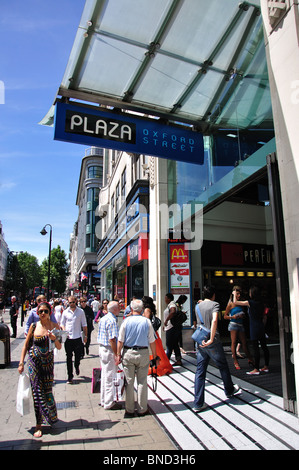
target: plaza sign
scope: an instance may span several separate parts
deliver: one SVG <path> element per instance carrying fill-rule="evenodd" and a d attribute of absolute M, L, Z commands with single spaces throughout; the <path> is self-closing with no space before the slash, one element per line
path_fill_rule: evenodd
<path fill-rule="evenodd" d="M 55 127 L 54 139 L 91 146 L 114 149 L 131 153 L 143 154 L 202 165 L 204 161 L 204 147 L 202 134 L 183 128 L 161 124 L 157 119 L 142 118 L 126 113 L 116 113 L 70 104 L 58 102 L 56 106 Z"/>

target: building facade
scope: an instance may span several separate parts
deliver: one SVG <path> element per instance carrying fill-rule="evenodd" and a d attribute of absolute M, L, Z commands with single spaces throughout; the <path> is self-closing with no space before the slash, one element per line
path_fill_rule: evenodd
<path fill-rule="evenodd" d="M 147 153 L 148 147 L 148 127 L 158 126 L 151 133 L 151 148 L 160 151 L 152 154 L 163 158 L 146 157 L 109 150 L 105 155 L 105 181 L 99 197 L 99 216 L 102 222 L 97 228 L 101 240 L 97 254 L 97 268 L 102 276 L 101 293 L 110 298 L 117 297 L 128 301 L 131 295 L 149 294 L 157 301 L 158 313 L 162 315 L 164 294 L 171 289 L 177 296 L 181 291 L 187 294 L 190 311 L 186 326 L 190 328 L 194 304 L 206 282 L 215 282 L 222 310 L 234 284 L 241 284 L 246 296 L 251 283 L 259 284 L 273 312 L 273 333 L 279 336 L 284 403 L 285 409 L 297 413 L 297 399 L 299 392 L 299 309 L 297 300 L 299 292 L 298 167 L 298 89 L 299 56 L 298 51 L 299 19 L 298 2 L 293 0 L 241 2 L 221 2 L 214 0 L 207 6 L 196 2 L 173 2 L 169 9 L 157 10 L 157 3 L 143 2 L 153 15 L 144 15 L 133 2 L 128 2 L 126 11 L 98 10 L 88 1 L 88 13 L 93 10 L 97 28 L 88 23 L 85 46 L 78 40 L 75 47 L 77 62 L 71 60 L 60 89 L 62 98 L 84 99 L 107 107 L 103 115 L 97 108 L 96 126 L 90 127 L 83 109 L 74 108 L 73 133 L 65 135 L 64 110 L 61 119 L 63 134 L 60 138 L 82 143 L 98 138 L 100 127 L 104 128 L 104 140 L 111 149 L 120 149 L 132 152 L 138 147 L 127 147 L 135 137 L 134 126 L 138 126 L 143 144 L 136 151 Z M 204 157 L 199 151 L 197 165 L 191 165 L 183 158 L 181 163 L 163 159 L 170 158 L 161 151 L 167 147 L 175 160 L 177 156 L 176 126 L 178 122 L 204 137 Z M 90 45 L 105 60 L 107 73 L 98 76 L 91 60 L 81 60 Z M 98 41 L 102 34 L 106 39 L 110 32 L 119 46 L 112 49 L 108 41 Z M 142 123 L 136 123 L 132 116 L 135 112 L 143 114 Z M 116 74 L 121 60 L 127 74 Z M 159 135 L 158 124 L 168 124 L 167 130 Z M 130 20 L 130 27 L 123 28 L 122 23 Z M 123 125 L 120 118 L 133 123 Z M 139 60 L 129 60 L 139 53 Z M 186 152 L 184 143 L 179 150 Z M 82 25 L 77 34 L 82 36 Z"/>
<path fill-rule="evenodd" d="M 105 184 L 100 193 L 99 200 L 99 215 L 101 219 L 101 240 L 98 247 L 97 261 L 98 269 L 101 273 L 102 280 L 101 287 L 101 298 L 121 298 L 126 306 L 132 296 L 140 297 L 148 292 L 148 247 L 149 215 L 148 211 L 149 197 L 149 186 L 147 169 L 148 165 L 148 158 L 143 155 L 128 154 L 124 152 L 107 151 L 104 167 L 104 178 Z"/>
<path fill-rule="evenodd" d="M 97 272 L 96 261 L 96 255 L 98 240 L 96 234 L 96 229 L 99 219 L 97 212 L 100 190 L 103 184 L 103 166 L 104 150 L 96 147 L 91 147 L 86 150 L 81 166 L 76 202 L 78 209 L 78 219 L 74 227 L 70 242 L 70 275 L 68 281 L 68 287 L 69 291 L 76 291 L 97 293 L 100 280 L 100 276 Z"/>

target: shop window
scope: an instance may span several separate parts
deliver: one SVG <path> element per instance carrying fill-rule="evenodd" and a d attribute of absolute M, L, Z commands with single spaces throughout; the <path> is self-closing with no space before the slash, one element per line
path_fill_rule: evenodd
<path fill-rule="evenodd" d="M 144 267 L 143 263 L 139 263 L 132 267 L 132 296 L 134 296 L 138 298 L 142 298 L 144 294 Z"/>

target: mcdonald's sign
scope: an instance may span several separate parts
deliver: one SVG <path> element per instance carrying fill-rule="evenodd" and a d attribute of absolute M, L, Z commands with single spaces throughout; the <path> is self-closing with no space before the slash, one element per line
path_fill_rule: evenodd
<path fill-rule="evenodd" d="M 184 249 L 184 245 L 171 245 L 170 248 L 170 262 L 171 264 L 176 263 L 189 263 L 189 254 L 188 250 Z"/>

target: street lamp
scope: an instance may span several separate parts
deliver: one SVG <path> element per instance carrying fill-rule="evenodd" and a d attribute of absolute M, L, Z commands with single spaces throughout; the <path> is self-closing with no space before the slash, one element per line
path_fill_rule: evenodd
<path fill-rule="evenodd" d="M 47 288 L 47 301 L 51 300 L 50 299 L 50 272 L 51 256 L 51 252 L 52 234 L 52 227 L 50 224 L 46 224 L 40 232 L 43 236 L 47 234 L 46 228 L 47 226 L 50 227 L 49 247 L 49 252 L 48 267 L 48 271 Z"/>

